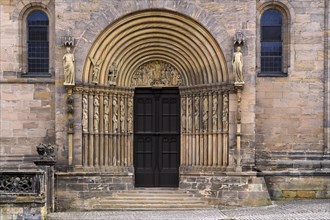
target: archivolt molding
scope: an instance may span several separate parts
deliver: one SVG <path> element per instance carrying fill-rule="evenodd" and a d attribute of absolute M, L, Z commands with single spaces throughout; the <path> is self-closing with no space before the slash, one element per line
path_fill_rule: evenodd
<path fill-rule="evenodd" d="M 85 65 L 83 71 L 83 84 L 90 84 L 107 85 L 110 67 L 113 63 L 117 63 L 117 69 L 116 86 L 131 86 L 132 77 L 136 70 L 146 63 L 150 62 L 159 61 L 167 63 L 175 68 L 179 73 L 182 78 L 182 84 L 187 86 L 192 85 L 211 84 L 224 82 L 228 82 L 228 76 L 226 64 L 224 56 L 217 42 L 207 30 L 200 24 L 192 19 L 178 13 L 166 10 L 154 10 L 140 11 L 126 16 L 116 21 L 103 31 L 97 39 L 91 48 L 88 55 L 90 59 L 86 59 Z M 90 60 L 101 60 L 98 83 L 93 78 L 93 64 Z"/>

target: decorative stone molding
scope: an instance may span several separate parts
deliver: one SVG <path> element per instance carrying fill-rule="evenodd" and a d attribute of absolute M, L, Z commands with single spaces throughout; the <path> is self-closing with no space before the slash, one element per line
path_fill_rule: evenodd
<path fill-rule="evenodd" d="M 155 61 L 151 61 L 144 64 L 139 67 L 134 73 L 131 80 L 131 85 L 134 86 L 179 86 L 183 83 L 182 82 L 181 76 L 176 68 L 170 64 L 163 61 L 159 61 L 157 60 Z"/>

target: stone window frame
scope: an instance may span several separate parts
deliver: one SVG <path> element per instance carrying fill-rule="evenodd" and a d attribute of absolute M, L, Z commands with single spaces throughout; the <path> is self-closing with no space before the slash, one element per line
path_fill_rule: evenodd
<path fill-rule="evenodd" d="M 256 43 L 257 47 L 256 51 L 257 63 L 257 77 L 288 77 L 288 70 L 290 66 L 290 46 L 291 38 L 290 34 L 291 26 L 291 20 L 290 13 L 286 6 L 279 2 L 270 2 L 263 5 L 257 9 L 257 28 Z M 273 73 L 261 72 L 261 18 L 264 12 L 270 9 L 274 9 L 281 13 L 282 17 L 282 71 L 279 73 Z"/>
<path fill-rule="evenodd" d="M 49 78 L 54 76 L 54 58 L 55 36 L 55 28 L 54 16 L 47 6 L 41 3 L 33 3 L 26 5 L 19 15 L 19 37 L 20 35 L 19 44 L 20 44 L 19 49 L 19 56 L 21 72 L 21 77 L 27 78 L 25 77 L 44 78 Z M 40 74 L 34 74 L 28 72 L 28 50 L 27 45 L 28 47 L 27 40 L 28 30 L 27 21 L 28 15 L 34 11 L 41 11 L 45 13 L 48 17 L 49 22 L 48 29 L 49 53 L 49 69 L 48 73 Z"/>

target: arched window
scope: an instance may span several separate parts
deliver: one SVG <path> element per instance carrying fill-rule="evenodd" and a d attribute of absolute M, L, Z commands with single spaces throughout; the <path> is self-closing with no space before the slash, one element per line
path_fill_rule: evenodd
<path fill-rule="evenodd" d="M 27 17 L 27 50 L 28 48 L 27 58 L 28 74 L 36 75 L 43 74 L 49 74 L 49 20 L 47 15 L 45 12 L 38 10 L 31 12 Z"/>
<path fill-rule="evenodd" d="M 261 51 L 260 55 L 260 59 L 261 66 L 260 64 L 261 71 L 260 75 L 277 75 L 282 76 L 283 74 L 283 20 L 281 12 L 275 9 L 268 9 L 262 14 L 260 24 L 261 35 L 260 40 Z"/>

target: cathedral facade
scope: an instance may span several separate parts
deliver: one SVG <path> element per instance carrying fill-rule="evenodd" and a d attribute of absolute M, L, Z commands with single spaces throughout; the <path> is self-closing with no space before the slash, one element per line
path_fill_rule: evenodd
<path fill-rule="evenodd" d="M 89 200 L 104 196 L 111 196 L 115 191 L 132 190 L 139 187 L 173 187 L 203 197 L 212 205 L 268 205 L 272 199 L 330 198 L 329 178 L 330 158 L 329 102 L 330 68 L 329 60 L 330 18 L 329 0 L 237 0 L 181 0 L 110 0 L 2 0 L 0 6 L 0 99 L 1 103 L 0 152 L 0 194 L 12 196 L 0 208 L 9 212 L 24 212 L 17 208 L 18 200 L 15 193 L 29 192 L 43 197 L 34 207 L 50 206 L 44 210 L 78 210 L 89 209 Z M 52 146 L 49 159 L 55 161 L 41 168 L 33 162 L 46 159 L 47 150 L 39 157 L 35 146 Z M 16 178 L 20 189 L 13 187 Z"/>

